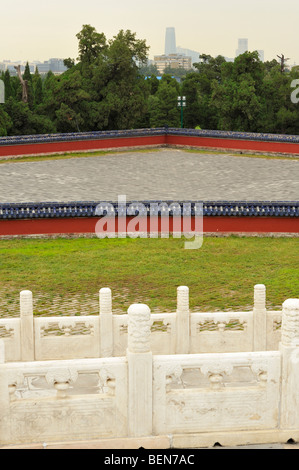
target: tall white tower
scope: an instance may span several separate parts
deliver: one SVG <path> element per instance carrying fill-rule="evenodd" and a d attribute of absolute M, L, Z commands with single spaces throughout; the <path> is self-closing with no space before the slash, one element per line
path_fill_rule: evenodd
<path fill-rule="evenodd" d="M 174 54 L 176 54 L 176 45 L 175 28 L 173 27 L 168 27 L 166 28 L 165 41 L 165 55 Z"/>
<path fill-rule="evenodd" d="M 246 53 L 244 52 L 248 51 L 248 39 L 246 38 L 241 38 L 239 39 L 238 40 L 238 49 L 236 51 L 236 57 L 241 54 Z"/>

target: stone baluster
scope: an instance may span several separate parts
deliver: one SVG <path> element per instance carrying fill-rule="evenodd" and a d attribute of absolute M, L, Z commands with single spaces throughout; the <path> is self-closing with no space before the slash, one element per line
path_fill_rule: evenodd
<path fill-rule="evenodd" d="M 128 370 L 128 432 L 130 436 L 135 437 L 150 436 L 152 433 L 152 353 L 150 349 L 151 319 L 150 310 L 148 306 L 144 304 L 132 304 L 128 310 L 128 346 L 127 350 Z"/>
<path fill-rule="evenodd" d="M 5 362 L 5 344 L 3 339 L 1 339 L 0 342 L 0 364 L 4 364 Z"/>
<path fill-rule="evenodd" d="M 280 350 L 282 357 L 282 371 L 281 394 L 281 429 L 299 429 L 299 397 L 298 393 L 299 385 L 299 299 L 288 299 L 283 303 L 282 318 L 282 324 Z M 290 434 L 289 438 L 293 438 Z"/>
<path fill-rule="evenodd" d="M 266 300 L 266 289 L 265 285 L 261 284 L 254 285 L 254 297 L 253 320 L 253 351 L 266 351 L 267 347 L 267 323 Z"/>
<path fill-rule="evenodd" d="M 7 371 L 7 367 L 5 363 L 5 344 L 3 338 L 0 342 L 0 442 L 3 443 L 9 441 L 10 431 L 9 421 L 10 413 L 10 407 L 9 388 Z"/>
<path fill-rule="evenodd" d="M 33 304 L 32 292 L 28 290 L 24 290 L 20 292 L 20 310 L 21 332 L 21 357 L 22 361 L 34 361 L 35 357 L 34 333 Z"/>
<path fill-rule="evenodd" d="M 110 288 L 101 288 L 99 292 L 100 314 L 100 353 L 101 357 L 113 357 L 113 327 L 112 304 L 112 296 Z"/>
<path fill-rule="evenodd" d="M 190 330 L 189 297 L 189 288 L 186 286 L 179 286 L 177 289 L 177 299 L 176 322 L 176 354 L 189 354 L 190 334 Z"/>

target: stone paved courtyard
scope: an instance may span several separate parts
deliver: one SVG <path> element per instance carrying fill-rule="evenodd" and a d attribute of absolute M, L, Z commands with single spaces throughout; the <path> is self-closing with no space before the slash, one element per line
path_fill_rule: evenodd
<path fill-rule="evenodd" d="M 171 200 L 175 201 L 190 200 L 234 200 L 283 201 L 298 200 L 299 190 L 299 161 L 290 159 L 273 159 L 246 157 L 227 154 L 214 154 L 190 152 L 182 149 L 162 149 L 144 152 L 132 151 L 81 158 L 12 163 L 2 163 L 0 169 L 0 202 L 93 201 L 117 201 L 118 195 L 126 195 L 127 200 Z"/>

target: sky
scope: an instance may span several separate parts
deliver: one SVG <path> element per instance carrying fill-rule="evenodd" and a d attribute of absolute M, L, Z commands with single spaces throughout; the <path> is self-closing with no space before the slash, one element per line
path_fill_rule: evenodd
<path fill-rule="evenodd" d="M 265 60 L 271 60 L 282 54 L 289 59 L 288 64 L 299 63 L 298 35 L 299 5 L 298 0 L 186 0 L 182 1 L 172 0 L 96 0 L 15 0 L 11 2 L 0 1 L 1 22 L 0 31 L 0 60 L 43 61 L 52 58 L 78 58 L 78 42 L 76 36 L 84 24 L 90 24 L 99 32 L 104 33 L 107 39 L 112 39 L 121 29 L 133 31 L 138 39 L 145 39 L 149 48 L 149 58 L 164 53 L 165 31 L 167 27 L 175 27 L 177 46 L 190 49 L 215 56 L 219 54 L 233 58 L 238 45 L 238 38 L 248 38 L 249 50 L 264 50 Z"/>

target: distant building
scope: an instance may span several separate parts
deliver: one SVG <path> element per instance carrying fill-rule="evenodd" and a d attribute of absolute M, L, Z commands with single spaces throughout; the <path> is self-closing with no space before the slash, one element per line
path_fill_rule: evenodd
<path fill-rule="evenodd" d="M 182 68 L 187 70 L 191 70 L 192 64 L 191 58 L 190 56 L 186 56 L 182 54 L 170 54 L 168 55 L 164 55 L 154 56 L 154 60 L 153 62 L 156 67 L 161 74 L 163 73 L 166 68 L 170 68 L 175 69 Z"/>
<path fill-rule="evenodd" d="M 51 71 L 54 73 L 62 73 L 66 71 L 67 69 L 67 68 L 64 64 L 64 60 L 62 59 L 56 58 L 53 58 L 49 59 Z"/>
<path fill-rule="evenodd" d="M 242 39 L 238 39 L 238 48 L 236 51 L 236 57 L 248 51 L 249 51 L 248 44 L 248 39 L 246 38 L 240 38 Z M 259 58 L 263 63 L 264 61 L 264 51 L 262 50 L 257 50 L 259 57 Z"/>
<path fill-rule="evenodd" d="M 264 51 L 263 50 L 259 50 L 257 51 L 259 55 L 259 59 L 263 62 L 264 62 Z"/>
<path fill-rule="evenodd" d="M 177 50 L 176 49 L 176 43 L 175 28 L 173 27 L 168 27 L 166 28 L 165 39 L 165 55 L 176 54 Z"/>
<path fill-rule="evenodd" d="M 49 61 L 43 61 L 45 62 L 36 64 L 37 69 L 40 74 L 45 74 L 49 72 L 50 70 L 50 65 Z"/>
<path fill-rule="evenodd" d="M 60 74 L 67 70 L 67 66 L 65 68 L 63 59 L 56 58 L 52 58 L 42 63 L 38 61 L 33 61 L 35 62 L 28 63 L 31 75 L 32 73 L 33 75 L 37 67 L 40 74 L 45 74 L 51 71 L 55 74 Z M 19 61 L 14 62 L 9 60 L 3 60 L 0 64 L 0 72 L 8 70 L 11 76 L 16 76 L 17 74 L 16 69 L 15 71 L 15 66 L 20 65 L 22 74 L 24 73 L 27 62 L 23 62 Z"/>
<path fill-rule="evenodd" d="M 66 71 L 68 69 L 67 68 L 64 64 L 64 63 L 63 59 L 53 58 L 52 58 L 47 61 L 45 61 L 42 63 L 37 63 L 36 66 L 37 67 L 40 74 L 45 74 L 49 72 L 50 71 L 54 73 L 55 74 L 60 74 Z"/>
<path fill-rule="evenodd" d="M 176 51 L 178 54 L 182 54 L 191 57 L 191 61 L 193 65 L 193 63 L 198 63 L 200 60 L 200 53 L 196 51 L 180 47 L 179 45 L 176 49 Z"/>
<path fill-rule="evenodd" d="M 248 39 L 246 38 L 242 38 L 238 39 L 238 49 L 236 51 L 236 57 L 248 51 Z"/>
<path fill-rule="evenodd" d="M 17 76 L 17 72 L 15 68 L 16 66 L 20 65 L 21 74 L 22 73 L 24 73 L 25 69 L 25 65 L 19 62 L 17 63 L 13 63 L 7 64 L 6 69 L 7 70 L 9 71 L 10 76 Z"/>
<path fill-rule="evenodd" d="M 20 65 L 21 73 L 24 73 L 27 62 L 21 63 L 23 62 L 19 61 L 13 62 L 8 60 L 4 60 L 4 61 L 0 63 L 0 71 L 6 72 L 4 71 L 8 70 L 10 74 L 10 76 L 16 76 L 17 74 L 15 67 L 19 65 Z M 30 73 L 34 73 L 35 69 L 35 65 L 32 63 L 27 64 L 29 65 Z"/>

